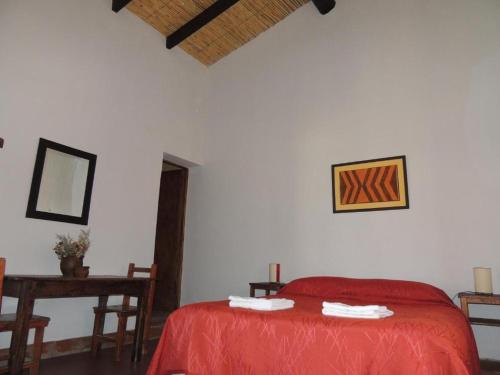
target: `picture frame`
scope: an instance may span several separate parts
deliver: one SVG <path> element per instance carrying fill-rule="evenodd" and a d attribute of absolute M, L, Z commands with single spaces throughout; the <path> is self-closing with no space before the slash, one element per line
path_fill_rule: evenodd
<path fill-rule="evenodd" d="M 373 211 L 401 209 L 409 209 L 408 184 L 407 176 L 406 155 L 337 164 L 331 166 L 332 174 L 333 212 L 338 213 Z"/>
<path fill-rule="evenodd" d="M 26 214 L 26 218 L 32 218 L 78 224 L 87 225 L 88 221 L 97 156 L 93 154 L 86 152 L 45 139 L 40 138 L 37 153 Z"/>

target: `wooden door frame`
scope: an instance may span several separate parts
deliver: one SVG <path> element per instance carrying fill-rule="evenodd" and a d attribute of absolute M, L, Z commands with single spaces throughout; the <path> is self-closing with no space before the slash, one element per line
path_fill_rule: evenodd
<path fill-rule="evenodd" d="M 163 159 L 162 168 L 164 164 L 167 164 L 176 167 L 181 171 L 185 180 L 184 188 L 180 196 L 180 200 L 179 205 L 181 209 L 178 216 L 180 221 L 179 226 L 179 231 L 177 234 L 179 241 L 178 245 L 179 247 L 180 268 L 178 273 L 177 284 L 177 295 L 176 308 L 180 307 L 181 294 L 182 290 L 181 286 L 182 282 L 184 246 L 186 214 L 187 202 L 187 198 L 189 179 L 189 168 L 180 165 Z M 154 256 L 156 262 L 156 242 L 155 245 L 155 252 Z M 170 171 L 162 171 L 162 175 Z"/>
<path fill-rule="evenodd" d="M 181 289 L 182 284 L 183 264 L 184 252 L 185 230 L 187 202 L 187 198 L 189 178 L 189 169 L 172 163 L 168 163 L 179 167 L 183 172 L 185 183 L 184 190 L 181 196 L 181 204 L 182 210 L 180 214 L 181 218 L 179 238 L 180 238 L 179 248 L 180 250 L 180 268 L 178 276 L 177 285 L 177 293 L 178 299 L 176 302 L 176 307 L 179 308 L 180 306 L 182 287 Z"/>

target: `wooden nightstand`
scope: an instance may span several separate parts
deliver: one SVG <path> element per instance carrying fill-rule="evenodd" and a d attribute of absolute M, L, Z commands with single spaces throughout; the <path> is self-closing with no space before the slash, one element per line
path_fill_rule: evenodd
<path fill-rule="evenodd" d="M 458 295 L 460 299 L 461 308 L 471 324 L 481 325 L 494 326 L 500 327 L 500 319 L 488 319 L 484 318 L 470 317 L 469 312 L 469 304 L 477 304 L 496 305 L 500 305 L 500 295 L 496 294 L 484 294 L 465 292 L 463 292 Z"/>
<path fill-rule="evenodd" d="M 277 292 L 278 291 L 286 284 L 282 283 L 262 282 L 251 282 L 253 283 L 249 283 L 250 287 L 250 295 L 251 297 L 255 297 L 255 290 L 264 290 L 266 296 L 270 295 L 270 292 L 273 291 Z"/>

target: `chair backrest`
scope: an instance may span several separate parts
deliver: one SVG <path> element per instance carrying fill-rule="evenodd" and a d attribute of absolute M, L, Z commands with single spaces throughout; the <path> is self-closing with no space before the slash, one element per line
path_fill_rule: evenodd
<path fill-rule="evenodd" d="M 0 258 L 0 312 L 1 310 L 2 303 L 3 289 L 3 278 L 4 280 L 6 262 L 5 258 Z"/>
<path fill-rule="evenodd" d="M 150 286 L 149 293 L 147 297 L 147 309 L 146 314 L 149 315 L 152 310 L 154 299 L 157 275 L 157 264 L 152 264 L 150 268 L 142 267 L 136 267 L 134 263 L 130 263 L 129 266 L 127 276 L 129 278 L 133 278 L 138 273 L 148 274 L 150 279 Z M 123 303 L 124 306 L 130 306 L 130 296 L 124 296 Z"/>

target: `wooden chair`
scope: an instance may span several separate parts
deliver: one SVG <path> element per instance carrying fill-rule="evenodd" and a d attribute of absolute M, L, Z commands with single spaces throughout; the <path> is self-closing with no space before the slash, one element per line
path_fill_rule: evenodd
<path fill-rule="evenodd" d="M 51 318 L 33 315 L 30 321 L 29 329 L 35 329 L 35 333 L 32 357 L 25 362 L 24 367 L 30 369 L 30 375 L 39 375 L 39 370 L 42 350 L 44 331 L 48 324 Z M 7 332 L 15 330 L 16 318 L 16 314 L 0 314 L 0 332 Z M 5 264 L 6 262 L 4 258 L 0 258 L 0 310 L 1 308 L 3 285 L 3 279 L 5 272 Z M 0 374 L 8 373 L 8 368 L 5 366 L 0 367 Z M 7 358 L 0 358 L 3 360 L 8 360 L 8 356 Z"/>
<path fill-rule="evenodd" d="M 95 357 L 101 348 L 102 342 L 115 342 L 115 361 L 119 361 L 127 333 L 127 322 L 129 317 L 138 315 L 138 310 L 136 306 L 130 306 L 130 296 L 124 296 L 122 304 L 118 305 L 101 307 L 94 307 L 95 319 L 91 347 L 92 353 Z M 145 350 L 145 346 L 149 338 L 150 332 L 152 308 L 155 291 L 157 272 L 157 265 L 153 264 L 150 268 L 136 267 L 134 263 L 129 263 L 127 278 L 133 278 L 135 273 L 148 273 L 151 281 L 148 295 L 146 300 L 147 306 L 145 320 L 143 352 Z M 118 328 L 115 336 L 104 336 L 103 331 L 105 316 L 108 312 L 117 314 L 118 320 Z"/>

